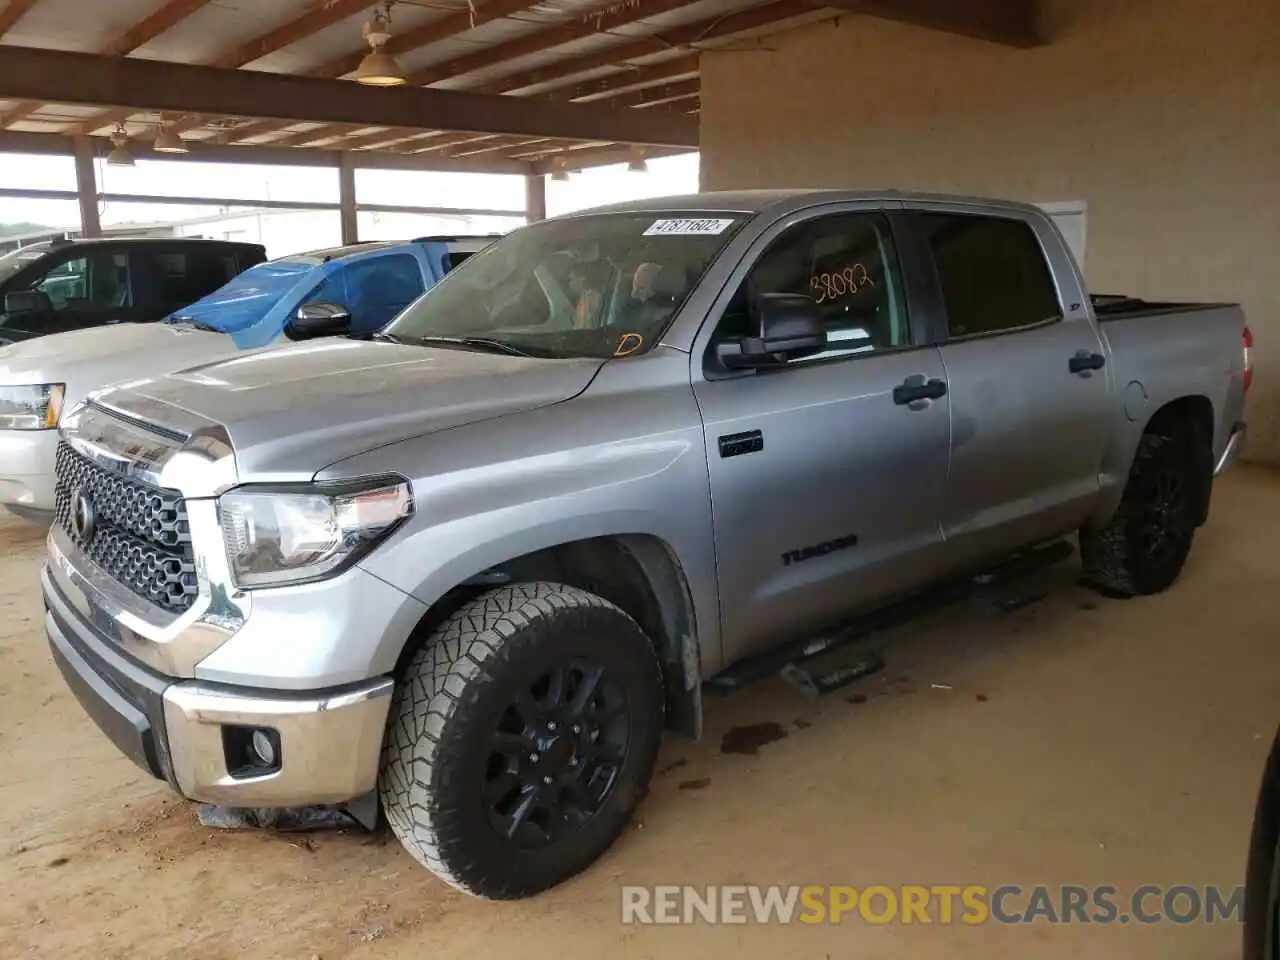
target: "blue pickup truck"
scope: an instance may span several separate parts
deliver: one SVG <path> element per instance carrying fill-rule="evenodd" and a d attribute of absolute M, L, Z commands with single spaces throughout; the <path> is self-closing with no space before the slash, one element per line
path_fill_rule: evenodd
<path fill-rule="evenodd" d="M 330 314 L 347 314 L 350 334 L 365 337 L 378 329 L 470 255 L 497 239 L 496 235 L 460 237 L 429 237 L 401 243 L 366 243 L 290 256 L 256 265 L 212 293 L 170 315 L 168 321 L 230 336 L 239 350 L 264 346 L 282 336 L 305 340 L 311 332 L 297 323 L 299 308 L 306 304 L 333 305 Z"/>

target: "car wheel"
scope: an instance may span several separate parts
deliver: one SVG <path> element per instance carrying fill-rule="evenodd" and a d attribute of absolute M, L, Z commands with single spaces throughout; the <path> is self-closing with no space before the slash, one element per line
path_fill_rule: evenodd
<path fill-rule="evenodd" d="M 1197 525 L 1197 511 L 1203 480 L 1190 439 L 1184 432 L 1168 436 L 1149 433 L 1142 436 L 1119 507 L 1104 527 L 1080 530 L 1080 547 L 1086 582 L 1105 595 L 1120 598 L 1156 593 L 1167 589 L 1178 577 L 1189 553 Z"/>
<path fill-rule="evenodd" d="M 482 595 L 449 618 L 412 659 L 393 706 L 379 780 L 383 804 L 392 831 L 412 855 L 445 881 L 474 896 L 510 900 L 536 894 L 583 871 L 609 848 L 629 821 L 651 777 L 663 728 L 663 692 L 660 665 L 652 644 L 632 618 L 601 597 L 567 585 L 537 582 L 505 586 Z"/>
<path fill-rule="evenodd" d="M 1280 960 L 1280 732 L 1274 740 L 1265 768 L 1255 807 L 1246 871 L 1243 960 Z"/>

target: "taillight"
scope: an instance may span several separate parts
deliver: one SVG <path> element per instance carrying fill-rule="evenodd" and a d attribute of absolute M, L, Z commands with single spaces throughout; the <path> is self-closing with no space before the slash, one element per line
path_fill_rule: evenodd
<path fill-rule="evenodd" d="M 1253 346 L 1253 334 L 1247 325 L 1242 330 L 1243 376 L 1243 388 L 1246 393 L 1251 386 L 1253 373 L 1251 350 Z"/>

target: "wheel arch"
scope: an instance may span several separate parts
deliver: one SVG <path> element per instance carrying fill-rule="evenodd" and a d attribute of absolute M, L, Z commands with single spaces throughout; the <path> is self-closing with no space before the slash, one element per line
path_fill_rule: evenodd
<path fill-rule="evenodd" d="M 398 654 L 394 673 L 400 677 L 414 655 L 444 621 L 462 606 L 489 589 L 509 583 L 540 580 L 564 583 L 596 594 L 613 603 L 634 619 L 653 643 L 661 662 L 665 692 L 667 729 L 696 740 L 702 733 L 701 681 L 702 660 L 694 601 L 683 566 L 671 545 L 655 535 L 634 533 L 605 535 L 567 541 L 508 558 L 452 586 L 427 608 Z"/>
<path fill-rule="evenodd" d="M 1153 411 L 1144 422 L 1119 423 L 1104 461 L 1102 474 L 1104 478 L 1103 492 L 1087 526 L 1095 528 L 1105 525 L 1119 506 L 1142 438 L 1149 434 L 1172 436 L 1185 431 L 1192 439 L 1198 457 L 1197 474 L 1199 481 L 1196 508 L 1196 525 L 1200 527 L 1207 520 L 1213 477 L 1213 449 L 1215 413 L 1212 401 L 1202 394 L 1189 394 L 1168 400 Z"/>

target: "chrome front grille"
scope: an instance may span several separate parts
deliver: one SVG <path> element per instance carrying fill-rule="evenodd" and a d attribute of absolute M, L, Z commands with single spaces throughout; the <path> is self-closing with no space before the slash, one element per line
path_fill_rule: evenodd
<path fill-rule="evenodd" d="M 56 452 L 55 522 L 77 546 L 107 574 L 141 597 L 166 610 L 181 612 L 192 606 L 198 592 L 186 507 L 181 493 L 125 477 L 93 462 L 62 440 Z M 76 516 L 81 497 L 88 504 L 91 518 L 87 524 Z"/>

